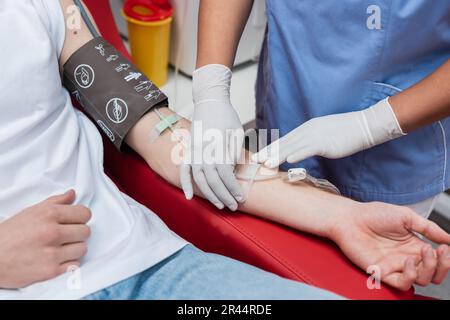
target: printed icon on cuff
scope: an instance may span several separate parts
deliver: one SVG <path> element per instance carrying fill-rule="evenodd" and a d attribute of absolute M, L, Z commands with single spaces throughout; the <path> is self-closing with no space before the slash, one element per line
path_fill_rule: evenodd
<path fill-rule="evenodd" d="M 148 94 L 143 98 L 147 101 L 155 100 L 158 99 L 161 94 L 161 91 L 159 90 L 152 90 L 154 91 L 150 91 L 149 94 Z"/>
<path fill-rule="evenodd" d="M 80 94 L 78 90 L 76 90 L 72 92 L 71 95 L 75 97 L 76 100 L 80 103 L 81 103 L 81 98 Z"/>
<path fill-rule="evenodd" d="M 139 93 L 139 92 L 146 91 L 150 90 L 152 86 L 152 82 L 150 80 L 146 80 L 144 81 L 140 81 L 140 83 L 134 87 L 135 91 Z"/>
<path fill-rule="evenodd" d="M 132 80 L 138 80 L 142 75 L 141 73 L 137 72 L 129 72 L 129 74 L 123 79 L 126 80 L 128 82 L 130 82 Z"/>
<path fill-rule="evenodd" d="M 101 43 L 99 44 L 96 46 L 95 45 L 95 49 L 99 52 L 101 56 L 105 56 L 105 52 L 104 45 Z"/>
<path fill-rule="evenodd" d="M 115 137 L 112 131 L 105 125 L 103 121 L 99 120 L 98 119 L 97 123 L 104 132 L 113 143 L 115 141 Z"/>
<path fill-rule="evenodd" d="M 107 62 L 111 62 L 116 60 L 120 57 L 117 55 L 110 55 L 106 60 Z"/>
<path fill-rule="evenodd" d="M 119 64 L 115 69 L 117 73 L 118 72 L 126 71 L 130 68 L 130 64 L 124 63 Z"/>
<path fill-rule="evenodd" d="M 86 89 L 90 87 L 93 83 L 95 78 L 95 74 L 93 68 L 90 66 L 86 64 L 81 64 L 76 68 L 74 72 L 74 76 L 75 80 L 80 87 Z"/>
<path fill-rule="evenodd" d="M 114 98 L 110 100 L 109 100 L 106 106 L 106 112 L 109 119 L 113 122 L 117 124 L 119 124 L 126 120 L 126 119 L 128 115 L 128 106 L 126 102 L 122 99 L 118 98 Z"/>

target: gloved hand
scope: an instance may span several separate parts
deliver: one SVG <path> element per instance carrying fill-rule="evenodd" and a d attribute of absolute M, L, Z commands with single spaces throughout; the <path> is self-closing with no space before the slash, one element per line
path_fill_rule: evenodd
<path fill-rule="evenodd" d="M 331 115 L 315 118 L 308 121 L 254 155 L 252 160 L 261 163 L 270 168 L 277 167 L 284 162 L 295 163 L 313 156 L 319 156 L 331 159 L 342 158 L 405 135 L 400 126 L 387 98 L 362 111 Z"/>
<path fill-rule="evenodd" d="M 191 179 L 191 170 L 195 182 L 203 195 L 219 209 L 223 209 L 224 205 L 234 212 L 238 206 L 237 202 L 244 202 L 244 194 L 234 175 L 234 166 L 240 157 L 244 138 L 244 131 L 238 115 L 230 102 L 230 86 L 232 74 L 230 69 L 224 65 L 206 65 L 193 73 L 193 88 L 194 112 L 191 128 L 191 138 L 189 160 L 184 162 L 180 167 L 180 182 L 187 199 L 191 199 L 193 195 L 193 187 Z M 212 145 L 218 153 L 211 155 Z M 210 139 L 216 139 L 212 143 Z"/>

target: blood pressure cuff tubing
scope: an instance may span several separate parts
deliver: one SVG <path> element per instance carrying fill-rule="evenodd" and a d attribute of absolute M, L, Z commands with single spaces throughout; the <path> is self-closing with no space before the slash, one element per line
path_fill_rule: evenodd
<path fill-rule="evenodd" d="M 126 58 L 102 37 L 97 37 L 87 43 L 74 53 L 64 65 L 63 76 L 64 85 L 83 107 L 119 150 L 122 148 L 124 138 L 134 125 L 149 111 L 154 107 L 168 104 L 168 99 L 159 89 Z"/>

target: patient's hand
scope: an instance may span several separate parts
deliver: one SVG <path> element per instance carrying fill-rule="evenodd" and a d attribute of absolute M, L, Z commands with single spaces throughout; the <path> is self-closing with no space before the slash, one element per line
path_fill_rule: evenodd
<path fill-rule="evenodd" d="M 15 289 L 27 286 L 35 282 L 47 280 L 66 272 L 71 266 L 79 266 L 80 259 L 85 255 L 87 250 L 85 240 L 90 236 L 90 229 L 86 224 L 91 216 L 90 210 L 81 206 L 71 205 L 75 198 L 75 191 L 70 191 L 62 195 L 54 196 L 38 204 L 24 210 L 11 218 L 0 223 L 0 288 Z"/>
<path fill-rule="evenodd" d="M 361 204 L 360 211 L 350 215 L 350 220 L 341 223 L 336 229 L 335 240 L 343 251 L 352 261 L 365 270 L 369 271 L 370 266 L 378 267 L 381 272 L 381 280 L 386 283 L 401 290 L 407 290 L 414 284 L 425 286 L 431 283 L 438 284 L 442 283 L 450 269 L 450 236 L 434 223 L 421 217 L 408 208 L 379 203 Z M 421 239 L 413 232 L 420 234 L 441 245 L 435 250 L 428 244 Z"/>

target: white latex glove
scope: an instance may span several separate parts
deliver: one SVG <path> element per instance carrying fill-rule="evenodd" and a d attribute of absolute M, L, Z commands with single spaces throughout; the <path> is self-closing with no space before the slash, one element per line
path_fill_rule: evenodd
<path fill-rule="evenodd" d="M 387 98 L 362 111 L 331 115 L 315 118 L 308 121 L 254 155 L 252 159 L 256 162 L 263 163 L 270 168 L 274 168 L 285 162 L 295 163 L 313 156 L 319 156 L 331 159 L 339 159 L 399 137 L 404 135 L 393 110 Z"/>
<path fill-rule="evenodd" d="M 238 202 L 244 202 L 244 194 L 234 175 L 234 167 L 240 156 L 244 139 L 244 131 L 238 115 L 230 102 L 230 88 L 232 73 L 225 65 L 206 65 L 193 73 L 193 89 L 194 113 L 192 121 L 190 151 L 191 159 L 183 163 L 180 167 L 180 182 L 187 199 L 191 199 L 193 195 L 193 187 L 191 177 L 191 172 L 197 186 L 205 197 L 221 210 L 226 206 L 233 211 L 237 210 Z M 222 139 L 218 144 L 223 156 L 212 159 L 207 157 L 211 149 L 211 142 L 207 140 L 209 134 L 218 134 Z M 198 131 L 200 124 L 202 132 Z"/>

